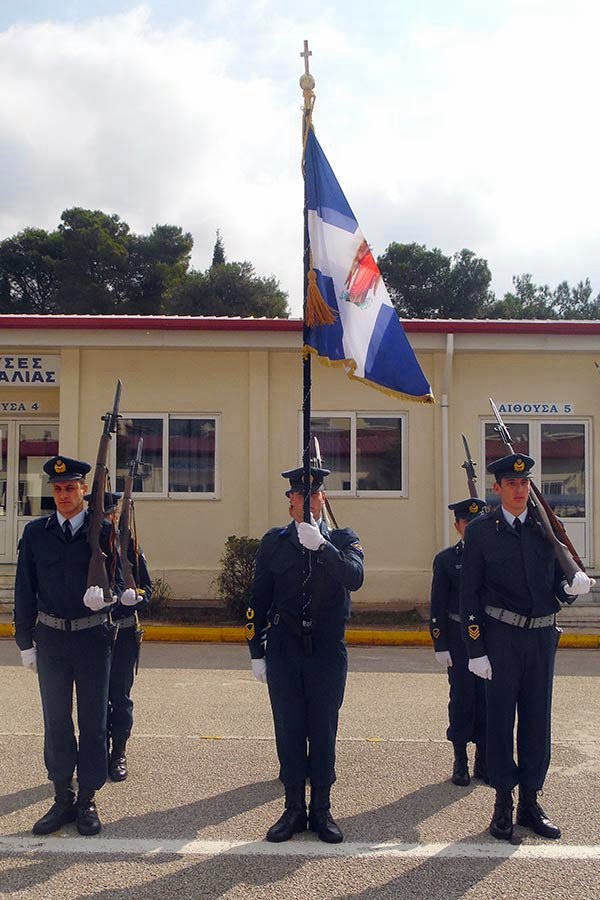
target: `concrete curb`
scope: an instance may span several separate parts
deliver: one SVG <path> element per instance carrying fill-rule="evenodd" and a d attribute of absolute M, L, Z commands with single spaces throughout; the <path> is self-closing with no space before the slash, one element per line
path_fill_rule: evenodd
<path fill-rule="evenodd" d="M 229 626 L 159 625 L 145 625 L 144 630 L 144 640 L 160 642 L 180 642 L 245 643 L 245 632 L 243 627 Z M 432 645 L 431 637 L 427 631 L 414 631 L 375 629 L 351 629 L 346 630 L 346 640 L 349 645 L 405 646 L 414 647 Z M 562 633 L 560 641 L 560 648 L 575 648 L 596 649 L 600 648 L 600 633 L 571 633 Z M 13 637 L 12 625 L 0 622 L 0 637 Z"/>

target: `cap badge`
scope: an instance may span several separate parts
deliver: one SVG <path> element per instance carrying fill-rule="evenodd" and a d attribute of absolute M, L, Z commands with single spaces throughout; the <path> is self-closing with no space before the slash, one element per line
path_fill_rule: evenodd
<path fill-rule="evenodd" d="M 54 466 L 54 470 L 57 474 L 61 474 L 65 472 L 66 470 L 66 465 L 63 460 L 58 459 L 55 463 Z"/>
<path fill-rule="evenodd" d="M 520 458 L 518 458 L 515 462 L 513 466 L 514 471 L 519 473 L 524 471 L 525 467 L 525 465 L 524 461 Z"/>
<path fill-rule="evenodd" d="M 479 510 L 478 504 L 474 503 L 471 503 L 469 507 L 469 512 L 473 514 L 478 512 Z"/>

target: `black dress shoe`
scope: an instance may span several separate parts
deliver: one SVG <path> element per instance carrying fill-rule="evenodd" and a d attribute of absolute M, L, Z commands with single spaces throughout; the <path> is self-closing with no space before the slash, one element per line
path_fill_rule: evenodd
<path fill-rule="evenodd" d="M 329 810 L 310 810 L 309 814 L 308 823 L 309 829 L 317 834 L 320 840 L 329 843 L 339 843 L 343 841 L 343 833 L 332 817 Z"/>
<path fill-rule="evenodd" d="M 75 821 L 77 814 L 74 795 L 71 803 L 56 799 L 49 811 L 34 824 L 32 830 L 33 834 L 38 835 L 45 835 L 50 834 L 56 831 L 66 824 Z"/>
<path fill-rule="evenodd" d="M 517 811 L 517 824 L 530 829 L 540 836 L 551 839 L 559 839 L 561 836 L 561 829 L 549 819 L 543 809 L 537 801 L 537 792 L 521 789 Z"/>
<path fill-rule="evenodd" d="M 513 808 L 512 791 L 507 791 L 497 790 L 493 816 L 489 827 L 489 831 L 492 836 L 500 840 L 511 840 L 513 833 Z"/>
<path fill-rule="evenodd" d="M 127 761 L 125 753 L 118 755 L 113 754 L 110 759 L 109 764 L 109 773 L 110 779 L 114 782 L 120 782 L 125 780 L 128 775 Z"/>
<path fill-rule="evenodd" d="M 91 836 L 99 833 L 102 826 L 98 814 L 96 804 L 94 800 L 94 791 L 79 790 L 76 806 L 76 812 L 77 828 L 80 834 L 84 836 Z"/>
<path fill-rule="evenodd" d="M 458 744 L 453 744 L 454 752 L 454 759 L 453 770 L 451 778 L 452 783 L 458 786 L 468 786 L 470 783 L 470 777 L 468 769 L 468 760 L 467 756 L 466 745 Z"/>
<path fill-rule="evenodd" d="M 270 842 L 281 842 L 288 841 L 295 834 L 305 831 L 307 826 L 307 818 L 306 809 L 302 810 L 294 809 L 285 809 L 283 814 L 277 822 L 270 827 L 266 835 L 266 840 Z"/>

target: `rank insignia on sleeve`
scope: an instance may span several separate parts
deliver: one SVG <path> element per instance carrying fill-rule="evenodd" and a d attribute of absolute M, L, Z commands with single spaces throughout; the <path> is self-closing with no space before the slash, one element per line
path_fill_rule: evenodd
<path fill-rule="evenodd" d="M 255 634 L 255 627 L 254 623 L 247 623 L 245 627 L 245 635 L 247 640 L 250 641 L 254 638 Z"/>
<path fill-rule="evenodd" d="M 440 636 L 441 632 L 439 628 L 435 628 L 432 630 L 432 634 L 434 638 L 434 639 L 438 639 Z"/>
<path fill-rule="evenodd" d="M 246 612 L 246 618 L 251 621 L 254 617 L 255 613 L 253 608 L 249 607 Z"/>
<path fill-rule="evenodd" d="M 480 637 L 480 629 L 479 625 L 468 625 L 468 633 L 471 639 L 476 640 Z"/>

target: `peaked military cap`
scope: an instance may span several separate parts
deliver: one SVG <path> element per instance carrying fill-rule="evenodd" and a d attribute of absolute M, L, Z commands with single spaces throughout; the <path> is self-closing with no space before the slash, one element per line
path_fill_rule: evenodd
<path fill-rule="evenodd" d="M 112 512 L 116 507 L 123 494 L 118 492 L 104 492 L 104 512 Z M 93 494 L 89 494 L 84 497 L 84 501 L 90 502 Z"/>
<path fill-rule="evenodd" d="M 491 463 L 487 467 L 487 471 L 495 476 L 498 482 L 503 478 L 529 478 L 531 470 L 535 464 L 535 460 L 529 456 L 522 454 L 511 454 L 511 455 L 503 457 Z"/>
<path fill-rule="evenodd" d="M 290 487 L 285 493 L 287 497 L 293 492 L 297 492 L 302 493 L 304 489 L 303 480 L 303 467 L 281 472 L 282 477 L 289 479 L 290 483 Z M 323 483 L 325 478 L 330 474 L 330 470 L 319 467 L 311 464 L 310 470 L 311 478 L 311 493 L 316 493 L 323 490 Z"/>
<path fill-rule="evenodd" d="M 52 483 L 80 480 L 84 480 L 91 467 L 88 463 L 63 456 L 55 456 L 47 460 L 43 467 L 44 472 L 49 476 L 48 481 Z"/>
<path fill-rule="evenodd" d="M 478 498 L 470 498 L 449 504 L 448 509 L 453 511 L 457 520 L 461 519 L 469 521 L 476 517 L 486 510 L 486 501 Z"/>

